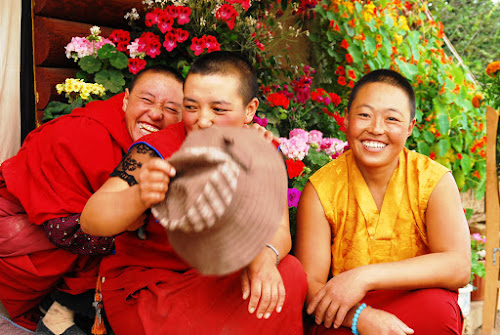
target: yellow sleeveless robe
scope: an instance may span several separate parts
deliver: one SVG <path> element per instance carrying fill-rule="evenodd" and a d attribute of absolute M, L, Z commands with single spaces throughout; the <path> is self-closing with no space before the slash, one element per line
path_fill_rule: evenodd
<path fill-rule="evenodd" d="M 405 148 L 399 155 L 399 163 L 389 182 L 380 212 L 350 150 L 316 172 L 309 180 L 316 190 L 332 230 L 332 276 L 356 267 L 369 264 L 398 261 L 429 253 L 425 213 L 430 195 L 439 181 L 449 170 L 426 156 L 416 153 Z"/>

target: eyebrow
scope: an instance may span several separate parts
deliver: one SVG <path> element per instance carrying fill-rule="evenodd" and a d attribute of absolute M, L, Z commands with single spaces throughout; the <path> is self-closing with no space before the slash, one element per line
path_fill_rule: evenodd
<path fill-rule="evenodd" d="M 229 102 L 224 100 L 215 100 L 217 101 L 213 101 L 209 102 L 212 104 L 225 105 L 233 105 Z M 185 96 L 183 100 L 189 102 L 197 102 L 196 100 Z"/>
<path fill-rule="evenodd" d="M 402 115 L 404 113 L 399 110 L 398 109 L 389 107 L 389 108 L 384 109 L 384 111 L 390 111 L 398 113 Z M 367 104 L 363 104 L 358 106 L 354 109 L 363 108 L 361 107 L 366 107 L 372 110 L 376 109 L 375 108 Z"/>

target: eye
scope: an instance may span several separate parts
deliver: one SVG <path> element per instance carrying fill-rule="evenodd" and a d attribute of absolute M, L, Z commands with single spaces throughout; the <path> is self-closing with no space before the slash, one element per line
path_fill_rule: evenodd
<path fill-rule="evenodd" d="M 173 108 L 167 107 L 163 109 L 165 109 L 168 112 L 173 114 L 177 114 L 181 112 Z"/>
<path fill-rule="evenodd" d="M 371 116 L 367 113 L 366 113 L 360 112 L 362 113 L 357 114 L 362 117 L 368 118 Z"/>
<path fill-rule="evenodd" d="M 153 102 L 150 100 L 150 99 L 142 97 L 141 100 L 149 104 Z"/>
<path fill-rule="evenodd" d="M 395 117 L 388 117 L 388 119 L 387 117 L 388 121 L 395 122 L 400 122 L 398 121 L 400 120 Z"/>
<path fill-rule="evenodd" d="M 191 105 L 184 105 L 184 109 L 187 111 L 195 111 L 196 109 L 196 107 Z"/>

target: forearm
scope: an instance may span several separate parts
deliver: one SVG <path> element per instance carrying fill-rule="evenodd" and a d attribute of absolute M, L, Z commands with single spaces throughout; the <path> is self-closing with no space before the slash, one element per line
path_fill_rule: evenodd
<path fill-rule="evenodd" d="M 291 250 L 291 238 L 289 225 L 288 208 L 286 210 L 283 215 L 282 220 L 278 229 L 269 243 L 271 245 L 278 251 L 280 260 L 284 258 Z M 270 248 L 266 248 L 265 252 L 274 252 Z"/>
<path fill-rule="evenodd" d="M 432 253 L 396 262 L 384 263 L 367 265 L 362 267 L 363 275 L 366 281 L 366 291 L 385 289 L 402 289 L 407 290 L 434 287 L 446 288 L 451 290 L 460 288 L 468 283 L 470 276 L 470 257 L 467 257 L 458 252 L 448 251 L 446 252 Z"/>
<path fill-rule="evenodd" d="M 49 240 L 56 246 L 76 254 L 85 255 L 104 255 L 112 253 L 114 250 L 114 237 L 98 237 L 85 234 L 82 230 L 79 223 L 80 219 L 80 213 L 66 217 L 53 219 L 46 222 L 42 225 Z"/>
<path fill-rule="evenodd" d="M 140 199 L 139 188 L 138 184 L 117 192 L 109 191 L 98 191 L 88 201 L 82 213 L 81 220 L 82 231 L 95 236 L 111 236 L 116 235 L 127 230 L 127 228 L 139 218 L 148 208 Z"/>

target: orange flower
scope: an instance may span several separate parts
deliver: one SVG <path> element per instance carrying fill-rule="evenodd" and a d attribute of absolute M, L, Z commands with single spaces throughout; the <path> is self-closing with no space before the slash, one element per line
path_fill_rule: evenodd
<path fill-rule="evenodd" d="M 479 179 L 481 179 L 481 177 L 479 173 L 480 172 L 476 170 L 476 171 L 473 172 L 472 175 L 473 176 Z"/>
<path fill-rule="evenodd" d="M 486 71 L 487 75 L 491 77 L 496 77 L 498 72 L 500 71 L 500 61 L 494 61 L 487 66 Z"/>
<path fill-rule="evenodd" d="M 479 108 L 483 101 L 483 95 L 481 93 L 477 93 L 472 99 L 472 104 L 475 108 Z"/>

